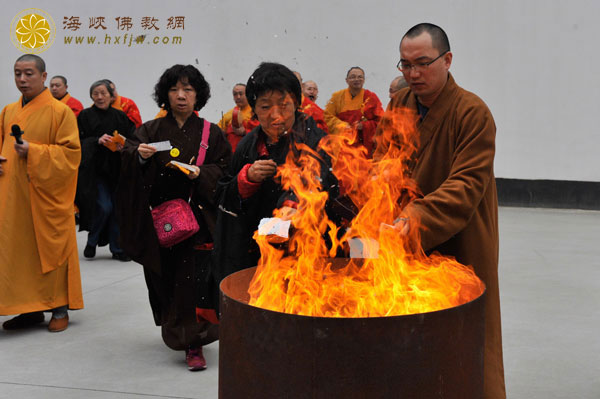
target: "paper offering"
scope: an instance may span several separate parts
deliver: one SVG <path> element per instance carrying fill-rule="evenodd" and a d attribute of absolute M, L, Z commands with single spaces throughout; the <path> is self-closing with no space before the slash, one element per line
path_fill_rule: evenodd
<path fill-rule="evenodd" d="M 148 143 L 148 145 L 153 147 L 155 148 L 157 152 L 166 151 L 167 151 L 171 150 L 172 146 L 169 140 L 165 141 L 151 143 Z"/>
<path fill-rule="evenodd" d="M 194 165 L 191 165 L 187 164 L 177 161 L 172 160 L 165 166 L 172 168 L 177 169 L 181 171 L 187 175 L 195 171 Z"/>
<path fill-rule="evenodd" d="M 104 143 L 105 148 L 106 147 L 113 152 L 114 152 L 121 149 L 125 143 L 125 138 L 119 134 L 117 130 L 116 129 L 113 133 L 113 138 L 112 136 L 111 141 Z"/>
<path fill-rule="evenodd" d="M 348 242 L 350 249 L 350 258 L 371 258 L 375 259 L 378 258 L 379 246 L 378 242 L 376 240 L 369 238 L 350 238 Z"/>
<path fill-rule="evenodd" d="M 260 220 L 258 228 L 258 235 L 275 236 L 281 237 L 287 239 L 289 236 L 289 232 L 291 224 L 291 220 L 286 221 L 279 218 L 264 218 Z"/>

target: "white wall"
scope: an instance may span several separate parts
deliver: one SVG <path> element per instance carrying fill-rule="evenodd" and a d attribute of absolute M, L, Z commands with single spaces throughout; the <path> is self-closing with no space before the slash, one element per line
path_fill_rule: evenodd
<path fill-rule="evenodd" d="M 590 0 L 552 1 L 422 0 L 418 2 L 397 1 L 309 0 L 298 2 L 268 0 L 246 1 L 222 0 L 182 1 L 95 1 L 40 0 L 2 3 L 2 26 L 8 27 L 16 14 L 26 8 L 39 8 L 50 14 L 56 23 L 57 33 L 54 45 L 40 55 L 47 61 L 49 75 L 60 74 L 68 77 L 70 92 L 87 106 L 91 104 L 88 94 L 90 83 L 101 78 L 109 78 L 115 82 L 120 93 L 136 100 L 145 121 L 158 111 L 150 96 L 154 85 L 164 69 L 175 63 L 192 63 L 201 70 L 211 85 L 212 97 L 200 114 L 215 122 L 232 106 L 231 87 L 238 81 L 244 82 L 261 61 L 277 61 L 301 72 L 304 78 L 318 81 L 320 92 L 318 103 L 324 106 L 332 92 L 345 87 L 344 77 L 349 66 L 360 65 L 367 71 L 366 87 L 379 95 L 385 106 L 389 82 L 397 75 L 398 45 L 402 34 L 415 23 L 427 21 L 441 25 L 448 33 L 454 55 L 451 71 L 459 84 L 483 98 L 492 110 L 498 127 L 497 140 L 496 176 L 508 178 L 600 181 L 600 170 L 596 154 L 600 148 L 595 118 L 600 102 L 600 76 L 597 72 L 600 53 L 597 43 L 600 36 L 600 2 Z M 139 27 L 142 16 L 152 16 L 159 19 L 160 36 L 182 35 L 182 45 L 65 45 L 66 35 L 81 36 L 96 35 L 103 42 L 105 34 L 122 36 L 125 32 L 118 31 L 114 17 L 131 16 L 135 25 L 129 34 L 148 33 Z M 0 40 L 3 55 L 0 64 L 0 105 L 15 101 L 19 94 L 14 85 L 12 70 L 14 60 L 21 54 L 13 45 L 5 28 Z M 167 17 L 185 15 L 185 31 L 165 30 Z M 63 16 L 79 16 L 83 26 L 76 33 L 63 29 Z M 106 16 L 107 31 L 100 32 L 88 28 L 89 17 Z"/>

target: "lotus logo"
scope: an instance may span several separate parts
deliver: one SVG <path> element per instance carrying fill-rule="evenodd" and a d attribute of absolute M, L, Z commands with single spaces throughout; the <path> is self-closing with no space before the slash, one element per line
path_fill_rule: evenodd
<path fill-rule="evenodd" d="M 55 24 L 50 15 L 42 10 L 33 8 L 24 10 L 15 16 L 11 24 L 11 39 L 14 45 L 22 52 L 35 54 L 40 53 L 48 49 L 52 44 L 54 40 L 56 32 Z"/>

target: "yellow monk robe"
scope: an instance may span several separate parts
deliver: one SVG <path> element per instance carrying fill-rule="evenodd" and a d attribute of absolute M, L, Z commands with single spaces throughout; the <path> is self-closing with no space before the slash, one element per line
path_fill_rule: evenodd
<path fill-rule="evenodd" d="M 74 113 L 77 118 L 79 114 L 84 108 L 81 102 L 73 97 L 68 93 L 60 100 L 60 101 L 70 107 L 71 109 Z"/>
<path fill-rule="evenodd" d="M 121 96 L 117 96 L 117 97 L 111 106 L 116 109 L 123 111 L 127 116 L 134 124 L 137 129 L 142 125 L 142 120 L 140 112 L 137 106 L 134 101 L 128 98 Z"/>
<path fill-rule="evenodd" d="M 243 137 L 234 133 L 233 129 L 243 125 L 247 134 L 260 124 L 256 119 L 252 119 L 253 115 L 253 111 L 249 105 L 247 105 L 241 110 L 236 106 L 225 114 L 218 124 L 225 134 L 232 148 L 232 152 L 235 152 L 238 143 Z"/>
<path fill-rule="evenodd" d="M 362 134 L 359 130 L 359 138 L 361 142 L 366 148 L 370 156 L 373 152 L 374 148 L 373 136 L 374 137 L 377 125 L 383 115 L 383 109 L 381 103 L 375 93 L 362 89 L 353 99 L 348 88 L 347 88 L 334 93 L 326 106 L 324 113 L 324 118 L 329 130 L 329 134 L 337 134 L 349 127 L 352 128 L 354 123 L 361 122 L 363 127 Z"/>
<path fill-rule="evenodd" d="M 162 107 L 156 115 L 155 115 L 154 119 L 158 119 L 167 116 L 168 112 L 163 108 Z"/>
<path fill-rule="evenodd" d="M 0 154 L 8 160 L 3 163 L 4 173 L 0 179 L 0 314 L 7 315 L 46 310 L 68 305 L 70 309 L 81 309 L 83 305 L 73 206 L 75 194 L 78 167 L 81 155 L 78 129 L 75 116 L 69 107 L 55 99 L 47 88 L 23 107 L 22 99 L 5 107 L 0 115 Z M 27 159 L 20 158 L 14 149 L 15 138 L 10 136 L 12 124 L 17 124 L 24 132 L 23 138 L 29 142 Z"/>

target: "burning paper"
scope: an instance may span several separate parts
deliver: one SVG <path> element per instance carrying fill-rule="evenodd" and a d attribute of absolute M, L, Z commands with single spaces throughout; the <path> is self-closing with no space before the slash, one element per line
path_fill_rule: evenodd
<path fill-rule="evenodd" d="M 435 255 L 427 256 L 420 245 L 419 222 L 413 218 L 401 224 L 397 223 L 407 217 L 403 212 L 404 206 L 419 196 L 419 191 L 409 172 L 410 160 L 418 147 L 415 114 L 408 111 L 387 116 L 387 123 L 382 123 L 381 142 L 391 143 L 377 160 L 368 159 L 364 147 L 357 145 L 357 132 L 349 130 L 341 134 L 329 135 L 321 140 L 320 147 L 331 156 L 333 172 L 339 181 L 340 187 L 357 211 L 346 229 L 342 230 L 330 220 L 324 210 L 329 194 L 320 187 L 318 154 L 306 147 L 301 148 L 312 155 L 292 159 L 292 150 L 285 163 L 278 168 L 277 176 L 281 181 L 284 189 L 293 191 L 298 200 L 297 212 L 290 217 L 293 231 L 288 240 L 287 248 L 271 244 L 267 237 L 259 231 L 254 237 L 261 251 L 258 267 L 249 289 L 250 305 L 281 312 L 321 317 L 376 317 L 430 312 L 457 306 L 477 298 L 485 288 L 471 267 L 462 265 L 452 258 Z M 339 252 L 349 249 L 350 255 L 360 259 L 333 259 Z M 276 209 L 273 216 L 280 217 L 282 210 Z"/>

